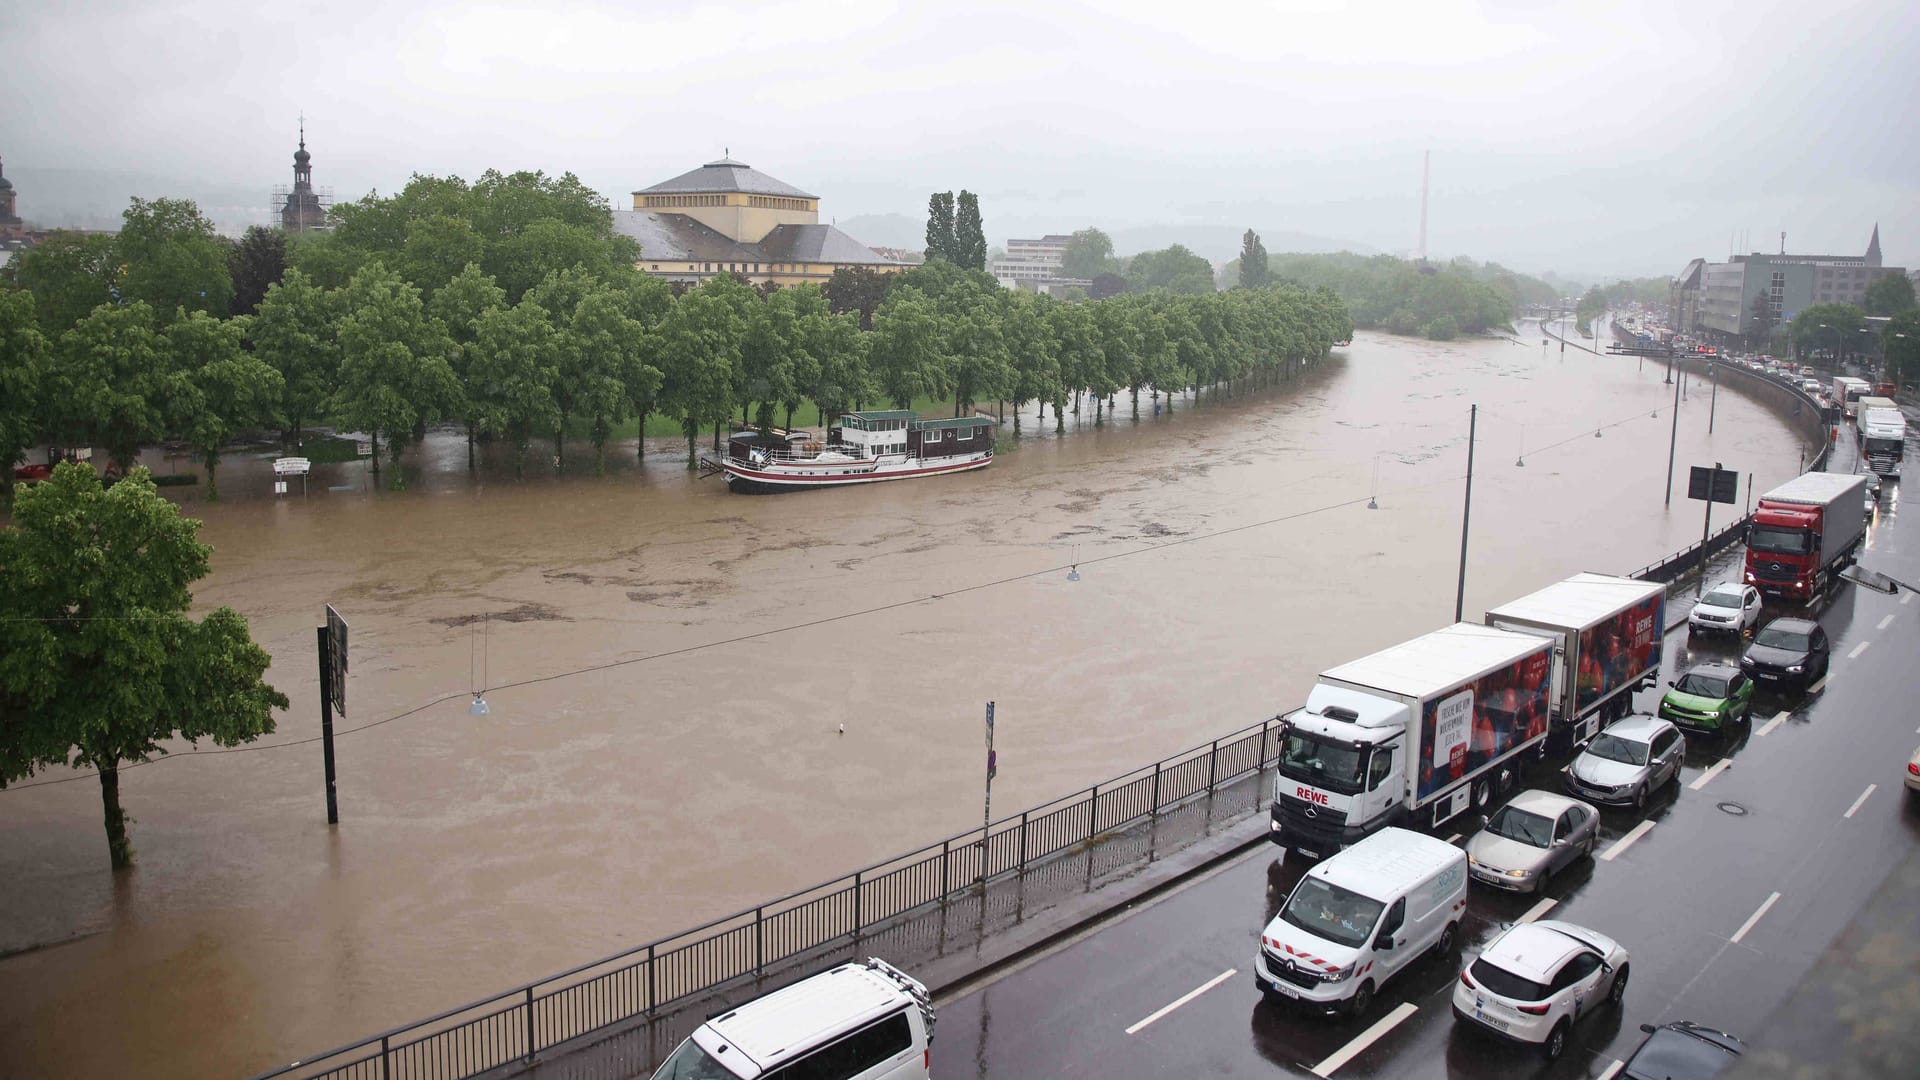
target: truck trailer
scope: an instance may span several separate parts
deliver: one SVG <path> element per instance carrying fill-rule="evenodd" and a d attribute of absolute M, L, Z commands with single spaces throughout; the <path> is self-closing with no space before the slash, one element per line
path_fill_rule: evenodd
<path fill-rule="evenodd" d="M 1522 756 L 1547 739 L 1553 644 L 1548 638 L 1468 623 L 1459 623 L 1321 673 L 1302 708 L 1284 717 L 1269 839 L 1311 857 L 1327 856 L 1388 826 L 1431 828 L 1473 808 L 1485 811 L 1512 790 Z"/>
<path fill-rule="evenodd" d="M 1655 685 L 1661 663 L 1666 587 L 1663 583 L 1584 572 L 1486 612 L 1487 626 L 1549 638 L 1554 645 L 1547 752 L 1560 755 L 1597 733 L 1601 725 L 1628 713 L 1634 689 Z"/>
<path fill-rule="evenodd" d="M 1827 592 L 1838 579 L 1839 571 L 1854 561 L 1864 536 L 1865 522 L 1862 511 L 1866 479 L 1863 475 L 1817 472 L 1800 475 L 1759 497 L 1748 532 L 1743 580 L 1768 598 L 1805 602 Z"/>
<path fill-rule="evenodd" d="M 1904 414 L 1897 408 L 1870 408 L 1863 410 L 1861 428 L 1861 452 L 1874 472 L 1885 477 L 1898 477 L 1903 458 L 1906 426 Z"/>
<path fill-rule="evenodd" d="M 1869 413 L 1877 409 L 1898 412 L 1898 406 L 1891 398 L 1874 395 L 1864 395 L 1856 402 L 1855 415 L 1856 434 L 1863 438 Z"/>
<path fill-rule="evenodd" d="M 1835 376 L 1833 380 L 1832 391 L 1833 405 L 1841 414 L 1850 419 L 1856 415 L 1858 401 L 1863 396 L 1870 395 L 1872 386 L 1860 378 L 1845 376 Z"/>

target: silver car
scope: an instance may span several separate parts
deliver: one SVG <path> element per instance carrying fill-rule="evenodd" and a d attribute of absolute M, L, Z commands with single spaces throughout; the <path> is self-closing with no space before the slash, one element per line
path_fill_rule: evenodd
<path fill-rule="evenodd" d="M 1637 713 L 1617 722 L 1595 736 L 1565 770 L 1566 788 L 1571 795 L 1597 803 L 1645 808 L 1652 792 L 1679 777 L 1686 746 L 1684 736 L 1671 722 L 1652 716 Z"/>
<path fill-rule="evenodd" d="M 1529 790 L 1521 792 L 1487 819 L 1485 827 L 1470 839 L 1466 847 L 1471 879 L 1500 889 L 1518 892 L 1537 892 L 1547 878 L 1583 856 L 1591 854 L 1597 842 L 1599 812 L 1587 803 L 1545 791 Z"/>

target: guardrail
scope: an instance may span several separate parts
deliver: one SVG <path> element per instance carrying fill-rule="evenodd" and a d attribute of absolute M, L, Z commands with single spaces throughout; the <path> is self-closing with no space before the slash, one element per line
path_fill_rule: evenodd
<path fill-rule="evenodd" d="M 1160 761 L 974 830 L 761 905 L 264 1073 L 259 1076 L 350 1080 L 452 1080 L 531 1060 L 539 1053 L 604 1027 L 654 1012 L 733 979 L 760 974 L 769 967 L 881 926 L 904 915 L 966 895 L 982 882 L 1008 875 L 1265 768 L 1277 755 L 1275 717 Z"/>

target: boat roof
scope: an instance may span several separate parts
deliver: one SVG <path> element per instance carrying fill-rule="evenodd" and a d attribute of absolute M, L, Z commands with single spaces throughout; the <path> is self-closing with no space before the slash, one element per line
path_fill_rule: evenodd
<path fill-rule="evenodd" d="M 998 423 L 994 418 L 977 414 L 973 416 L 946 419 L 918 420 L 916 426 L 923 430 L 930 429 L 989 427 Z"/>
<path fill-rule="evenodd" d="M 918 414 L 912 410 L 870 410 L 868 411 L 854 411 L 840 414 L 844 417 L 855 417 L 866 420 L 918 419 Z"/>

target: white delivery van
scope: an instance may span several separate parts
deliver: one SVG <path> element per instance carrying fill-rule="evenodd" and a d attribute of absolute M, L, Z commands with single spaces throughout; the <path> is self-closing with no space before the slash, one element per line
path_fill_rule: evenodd
<path fill-rule="evenodd" d="M 1365 1012 L 1378 988 L 1431 949 L 1452 953 L 1467 900 L 1467 860 L 1463 850 L 1440 839 L 1390 826 L 1312 867 L 1300 880 L 1278 914 L 1264 929 L 1255 965 L 1255 983 L 1266 995 L 1292 1000 L 1318 1012 L 1356 1014 Z"/>
<path fill-rule="evenodd" d="M 707 1021 L 683 1042 L 652 1077 L 657 1080 L 928 1080 L 934 1016 L 927 987 L 876 957 L 861 964 L 846 964 L 766 995 Z"/>

